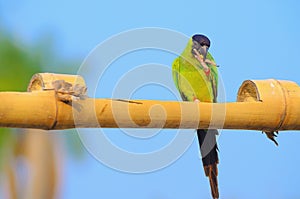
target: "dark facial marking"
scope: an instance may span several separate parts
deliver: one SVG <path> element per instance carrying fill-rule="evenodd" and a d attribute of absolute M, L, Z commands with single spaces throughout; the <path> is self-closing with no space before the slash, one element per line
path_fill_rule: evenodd
<path fill-rule="evenodd" d="M 195 36 L 194 34 L 192 38 L 194 42 L 195 41 L 200 45 L 202 46 L 207 45 L 205 46 L 210 47 L 210 40 L 205 35 L 197 34 Z"/>

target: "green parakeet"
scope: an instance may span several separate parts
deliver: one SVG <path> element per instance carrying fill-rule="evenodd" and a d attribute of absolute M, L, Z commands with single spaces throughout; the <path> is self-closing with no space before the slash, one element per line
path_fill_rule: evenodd
<path fill-rule="evenodd" d="M 205 35 L 196 34 L 190 38 L 186 47 L 180 56 L 174 60 L 172 67 L 172 73 L 175 84 L 180 93 L 181 97 L 184 101 L 207 102 L 213 103 L 217 101 L 218 72 L 216 63 L 208 50 L 210 46 L 210 41 Z M 217 164 L 219 163 L 216 140 L 216 136 L 219 132 L 215 129 L 197 129 L 197 133 L 205 174 L 209 179 L 213 199 L 214 198 L 219 198 L 218 186 L 218 182 L 217 178 L 218 172 Z"/>

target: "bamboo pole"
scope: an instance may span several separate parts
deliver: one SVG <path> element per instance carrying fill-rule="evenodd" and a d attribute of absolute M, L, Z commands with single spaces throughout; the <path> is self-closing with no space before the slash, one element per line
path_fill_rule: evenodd
<path fill-rule="evenodd" d="M 281 81 L 272 79 L 255 81 L 248 80 L 243 83 L 240 88 L 238 94 L 237 102 L 225 103 L 203 103 L 168 101 L 142 100 L 99 99 L 87 98 L 85 95 L 86 90 L 84 81 L 81 77 L 67 75 L 66 79 L 64 75 L 46 74 L 37 74 L 31 81 L 28 90 L 31 92 L 0 92 L 0 127 L 33 128 L 52 130 L 57 129 L 80 128 L 196 128 L 241 129 L 270 131 L 283 130 L 300 130 L 300 88 L 296 83 L 289 81 Z"/>

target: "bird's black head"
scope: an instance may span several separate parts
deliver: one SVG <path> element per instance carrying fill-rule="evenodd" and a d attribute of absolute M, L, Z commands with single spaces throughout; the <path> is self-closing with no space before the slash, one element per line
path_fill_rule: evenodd
<path fill-rule="evenodd" d="M 210 42 L 209 38 L 204 35 L 198 34 L 196 34 L 192 36 L 193 43 L 192 50 L 193 55 L 196 55 L 195 49 L 201 56 L 202 54 L 204 61 L 206 58 L 206 57 L 208 50 L 210 46 Z"/>
<path fill-rule="evenodd" d="M 193 35 L 192 39 L 198 43 L 202 46 L 207 45 L 205 46 L 210 47 L 210 42 L 209 38 L 204 35 L 198 34 L 194 34 L 196 35 Z"/>

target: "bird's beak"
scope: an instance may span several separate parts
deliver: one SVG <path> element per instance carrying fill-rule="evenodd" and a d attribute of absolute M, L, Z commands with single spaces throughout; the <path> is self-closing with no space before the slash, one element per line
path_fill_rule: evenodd
<path fill-rule="evenodd" d="M 205 62 L 208 50 L 208 46 L 204 45 L 205 46 L 201 46 L 199 50 L 199 52 L 203 57 L 203 58 Z"/>

